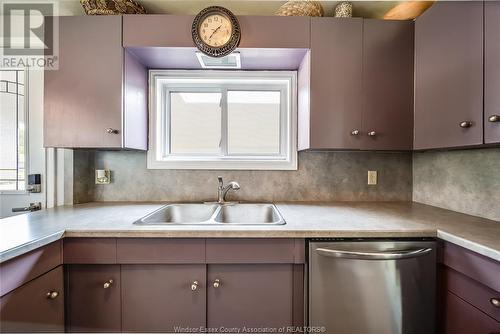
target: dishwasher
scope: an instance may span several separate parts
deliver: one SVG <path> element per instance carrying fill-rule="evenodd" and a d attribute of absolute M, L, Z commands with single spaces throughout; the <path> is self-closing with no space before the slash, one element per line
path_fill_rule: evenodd
<path fill-rule="evenodd" d="M 375 241 L 367 239 L 313 240 L 309 242 L 308 322 L 311 327 L 322 327 L 323 332 L 333 334 L 408 334 L 435 333 L 436 273 L 436 242 L 430 239 L 406 240 L 391 240 Z"/>

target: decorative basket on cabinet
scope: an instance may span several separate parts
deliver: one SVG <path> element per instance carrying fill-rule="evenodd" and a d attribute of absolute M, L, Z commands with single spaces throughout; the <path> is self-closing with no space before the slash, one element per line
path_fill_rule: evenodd
<path fill-rule="evenodd" d="M 145 14 L 147 13 L 144 7 L 135 1 L 133 0 L 79 0 L 84 10 L 87 15 L 108 15 L 131 14 Z"/>
<path fill-rule="evenodd" d="M 334 17 L 343 17 L 345 18 L 352 17 L 353 6 L 351 2 L 343 1 L 336 5 L 334 12 Z"/>
<path fill-rule="evenodd" d="M 289 1 L 284 4 L 279 8 L 275 14 L 279 16 L 317 16 L 321 17 L 324 13 L 322 5 L 318 1 L 310 0 L 303 1 Z"/>

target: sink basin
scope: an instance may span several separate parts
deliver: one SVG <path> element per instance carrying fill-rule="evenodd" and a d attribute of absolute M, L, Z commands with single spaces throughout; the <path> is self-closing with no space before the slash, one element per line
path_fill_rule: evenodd
<path fill-rule="evenodd" d="M 285 222 L 276 208 L 273 204 L 238 204 L 234 205 L 221 206 L 217 214 L 214 219 L 216 223 L 231 224 L 253 225 L 268 224 L 285 224 Z"/>
<path fill-rule="evenodd" d="M 146 216 L 134 223 L 136 224 L 151 225 L 162 224 L 200 224 L 208 222 L 214 214 L 218 208 L 218 205 L 200 204 L 169 204 Z"/>
<path fill-rule="evenodd" d="M 285 222 L 275 205 L 266 203 L 260 204 L 242 203 L 244 204 L 225 204 L 193 203 L 191 204 L 168 204 L 138 220 L 133 224 L 144 225 L 247 225 L 280 225 L 285 224 Z"/>

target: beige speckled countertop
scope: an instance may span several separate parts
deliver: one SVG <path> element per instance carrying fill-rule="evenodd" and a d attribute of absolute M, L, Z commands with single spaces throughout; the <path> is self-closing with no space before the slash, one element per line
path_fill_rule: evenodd
<path fill-rule="evenodd" d="M 261 226 L 195 225 L 150 226 L 133 225 L 133 222 L 162 206 L 162 203 L 92 203 L 60 207 L 12 217 L 0 220 L 0 263 L 63 237 L 274 237 L 291 237 L 298 238 L 331 237 L 437 237 L 461 246 L 496 260 L 500 262 L 500 222 L 480 218 L 412 202 L 345 202 L 323 203 L 277 203 L 276 205 L 286 221 L 286 225 Z"/>

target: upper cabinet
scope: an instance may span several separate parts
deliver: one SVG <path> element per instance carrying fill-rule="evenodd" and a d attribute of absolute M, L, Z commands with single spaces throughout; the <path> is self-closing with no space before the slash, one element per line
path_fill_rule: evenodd
<path fill-rule="evenodd" d="M 500 55 L 500 2 L 447 1 L 437 3 L 414 22 L 355 18 L 250 16 L 238 16 L 242 33 L 239 47 L 243 70 L 298 70 L 298 150 L 312 149 L 369 150 L 399 150 L 448 148 L 500 143 L 500 75 L 498 70 Z M 63 17 L 59 18 L 59 69 L 45 72 L 44 146 L 48 147 L 130 149 L 147 150 L 147 126 L 148 68 L 199 69 L 191 33 L 193 15 L 125 15 L 121 16 L 83 16 Z"/>
<path fill-rule="evenodd" d="M 310 86 L 309 93 L 310 105 L 305 107 L 309 114 L 309 123 L 299 121 L 299 126 L 306 129 L 299 129 L 299 135 L 308 136 L 301 149 L 326 149 L 335 148 L 356 149 L 360 148 L 360 136 L 352 135 L 356 131 L 361 132 L 362 90 L 362 41 L 363 19 L 356 19 L 311 18 L 311 43 L 310 68 L 303 68 L 304 73 L 299 73 L 299 82 L 302 76 L 310 76 Z"/>
<path fill-rule="evenodd" d="M 194 16 L 184 15 L 124 15 L 123 20 L 123 46 L 135 48 L 154 47 L 194 47 L 191 31 Z M 309 48 L 310 19 L 306 17 L 248 16 L 238 16 L 241 30 L 241 39 L 239 48 Z"/>
<path fill-rule="evenodd" d="M 363 112 L 361 129 L 362 149 L 371 150 L 411 150 L 413 142 L 413 103 L 414 25 L 413 21 L 394 21 L 366 19 L 364 23 L 363 48 Z"/>
<path fill-rule="evenodd" d="M 147 149 L 147 70 L 131 55 L 124 51 L 121 41 L 122 35 L 122 20 L 120 16 L 74 16 L 59 18 L 59 69 L 45 71 L 44 106 L 44 147 L 96 148 L 116 148 Z"/>
<path fill-rule="evenodd" d="M 374 150 L 408 150 L 412 149 L 413 111 L 413 21 L 387 21 L 355 19 L 311 18 L 311 50 L 310 59 L 305 59 L 299 72 L 299 149 L 351 149 Z M 309 81 L 303 78 L 309 74 Z M 309 93 L 304 99 L 304 91 Z M 308 85 L 310 89 L 301 87 Z"/>
<path fill-rule="evenodd" d="M 426 149 L 478 145 L 483 143 L 483 2 L 438 2 L 415 21 L 415 130 L 414 149 Z M 490 22 L 491 26 L 498 25 L 498 18 L 496 22 Z M 498 62 L 497 57 L 488 61 Z M 493 86 L 494 78 L 491 83 L 486 85 Z"/>
<path fill-rule="evenodd" d="M 484 44 L 485 49 L 484 62 L 484 78 L 485 82 L 484 93 L 484 140 L 486 144 L 495 143 L 500 143 L 500 52 L 500 2 L 492 1 L 485 1 Z"/>

